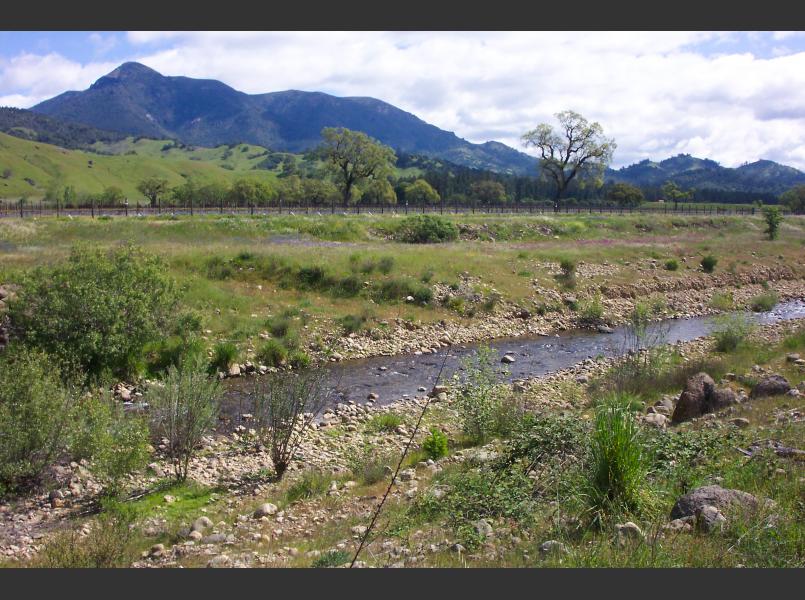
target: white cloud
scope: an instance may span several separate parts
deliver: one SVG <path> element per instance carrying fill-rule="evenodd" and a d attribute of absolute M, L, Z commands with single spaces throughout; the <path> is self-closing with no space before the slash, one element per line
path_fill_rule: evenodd
<path fill-rule="evenodd" d="M 287 32 L 129 32 L 125 39 L 132 49 L 131 57 L 165 74 L 218 79 L 249 94 L 289 89 L 318 90 L 342 96 L 353 95 L 378 97 L 473 142 L 483 142 L 492 137 L 521 150 L 520 134 L 569 107 L 600 123 L 619 144 L 614 160 L 617 166 L 645 158 L 661 159 L 678 152 L 691 152 L 731 166 L 763 157 L 805 168 L 805 51 L 761 58 L 751 51 L 751 35 L 720 32 Z M 0 94 L 29 102 L 70 89 L 82 88 L 117 65 L 101 63 L 78 64 L 53 54 L 41 56 L 25 55 L 0 63 Z M 794 41 L 793 31 L 757 35 L 757 44 L 763 39 Z M 707 44 L 720 53 L 701 52 L 699 44 Z M 726 50 L 742 39 L 741 53 Z"/>

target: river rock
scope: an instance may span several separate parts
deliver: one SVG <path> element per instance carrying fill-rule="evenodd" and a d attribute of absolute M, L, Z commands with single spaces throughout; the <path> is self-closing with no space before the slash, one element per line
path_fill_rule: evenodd
<path fill-rule="evenodd" d="M 507 354 L 502 357 L 501 362 L 502 363 L 506 364 L 510 364 L 515 362 L 515 357 L 509 354 Z"/>
<path fill-rule="evenodd" d="M 600 333 L 609 334 L 613 334 L 615 330 L 611 327 L 602 324 L 597 326 L 597 331 Z"/>
<path fill-rule="evenodd" d="M 682 393 L 681 394 L 677 403 L 672 417 L 672 421 L 677 423 L 701 416 L 704 412 L 704 407 L 706 402 L 706 398 L 711 395 L 715 387 L 713 379 L 707 373 L 701 372 L 689 378 Z"/>
<path fill-rule="evenodd" d="M 194 521 L 191 527 L 191 531 L 197 531 L 202 532 L 207 528 L 213 526 L 212 520 L 205 516 L 201 516 Z"/>
<path fill-rule="evenodd" d="M 778 374 L 774 374 L 765 378 L 753 388 L 750 394 L 750 399 L 786 394 L 791 389 L 791 385 L 785 378 Z"/>
<path fill-rule="evenodd" d="M 696 511 L 696 527 L 701 531 L 708 533 L 722 529 L 727 520 L 720 510 L 716 507 L 711 505 L 705 505 Z"/>
<path fill-rule="evenodd" d="M 278 507 L 271 503 L 264 503 L 255 511 L 253 516 L 258 519 L 267 516 L 274 515 L 278 511 Z"/>
<path fill-rule="evenodd" d="M 643 419 L 647 424 L 651 425 L 660 429 L 664 429 L 667 427 L 668 419 L 666 416 L 655 412 L 656 413 L 647 414 Z"/>
<path fill-rule="evenodd" d="M 673 506 L 670 516 L 671 520 L 689 516 L 693 516 L 705 506 L 713 506 L 723 511 L 734 507 L 755 510 L 759 504 L 758 498 L 742 490 L 726 489 L 716 485 L 709 485 L 697 488 L 679 498 Z"/>

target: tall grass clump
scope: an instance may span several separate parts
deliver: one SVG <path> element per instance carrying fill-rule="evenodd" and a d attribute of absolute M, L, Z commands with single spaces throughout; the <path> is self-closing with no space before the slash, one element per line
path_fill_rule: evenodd
<path fill-rule="evenodd" d="M 434 215 L 414 215 L 403 219 L 399 224 L 395 237 L 400 241 L 408 243 L 441 243 L 458 240 L 459 232 L 458 227 L 452 222 L 442 217 Z"/>
<path fill-rule="evenodd" d="M 213 348 L 213 356 L 210 362 L 210 371 L 214 372 L 218 371 L 222 371 L 226 372 L 232 364 L 236 362 L 238 355 L 238 350 L 236 345 L 231 342 L 220 342 Z"/>
<path fill-rule="evenodd" d="M 702 258 L 701 263 L 702 270 L 706 273 L 713 273 L 718 262 L 717 258 L 711 255 L 708 255 Z"/>
<path fill-rule="evenodd" d="M 734 306 L 734 297 L 732 292 L 716 292 L 711 297 L 709 304 L 711 308 L 724 312 L 733 310 Z"/>
<path fill-rule="evenodd" d="M 292 502 L 309 499 L 322 495 L 328 491 L 332 477 L 317 469 L 309 469 L 304 471 L 300 477 L 294 483 L 290 485 L 285 495 L 287 501 Z"/>
<path fill-rule="evenodd" d="M 367 430 L 374 433 L 387 432 L 393 432 L 404 422 L 401 416 L 392 412 L 387 412 L 373 416 L 367 423 Z"/>
<path fill-rule="evenodd" d="M 260 364 L 275 367 L 285 363 L 288 358 L 288 351 L 281 341 L 274 339 L 268 339 L 259 347 L 255 355 Z"/>
<path fill-rule="evenodd" d="M 677 259 L 671 258 L 673 259 L 668 259 L 664 264 L 664 266 L 665 270 L 672 271 L 677 271 L 679 268 L 679 263 Z"/>
<path fill-rule="evenodd" d="M 749 304 L 752 311 L 757 312 L 766 312 L 771 310 L 779 303 L 779 296 L 775 290 L 769 290 L 752 298 Z"/>
<path fill-rule="evenodd" d="M 648 474 L 648 463 L 639 435 L 639 427 L 630 408 L 633 398 L 623 394 L 614 394 L 605 398 L 596 408 L 594 423 L 590 444 L 589 461 L 584 491 L 595 522 L 601 523 L 607 516 L 638 512 L 644 506 L 646 499 L 645 481 Z"/>
<path fill-rule="evenodd" d="M 737 313 L 735 314 L 723 315 L 716 319 L 716 327 L 712 333 L 715 340 L 715 349 L 719 352 L 730 352 L 734 351 L 744 342 L 751 332 L 752 328 L 751 324 L 745 315 Z"/>

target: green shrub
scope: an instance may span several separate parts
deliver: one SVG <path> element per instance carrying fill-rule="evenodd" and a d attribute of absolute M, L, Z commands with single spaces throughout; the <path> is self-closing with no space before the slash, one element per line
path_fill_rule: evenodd
<path fill-rule="evenodd" d="M 363 288 L 363 280 L 356 275 L 348 275 L 338 281 L 334 287 L 333 292 L 336 296 L 345 297 L 353 297 L 358 295 Z"/>
<path fill-rule="evenodd" d="M 121 504 L 107 505 L 106 510 L 92 523 L 90 531 L 86 537 L 82 537 L 77 527 L 58 534 L 46 543 L 40 552 L 32 561 L 32 566 L 42 568 L 118 568 L 129 567 L 137 557 L 137 534 L 133 526 L 137 514 L 133 507 Z"/>
<path fill-rule="evenodd" d="M 329 550 L 318 557 L 314 560 L 311 566 L 314 568 L 331 568 L 340 566 L 351 562 L 352 555 L 343 550 Z"/>
<path fill-rule="evenodd" d="M 229 367 L 236 362 L 238 355 L 238 350 L 236 345 L 231 342 L 220 342 L 213 348 L 213 356 L 210 363 L 210 369 L 212 372 L 219 371 L 228 371 Z"/>
<path fill-rule="evenodd" d="M 395 262 L 394 257 L 388 256 L 384 256 L 379 260 L 378 264 L 378 268 L 383 275 L 388 275 L 392 270 L 394 266 Z"/>
<path fill-rule="evenodd" d="M 404 218 L 400 223 L 395 237 L 401 241 L 409 243 L 439 243 L 451 241 L 458 239 L 459 231 L 455 224 L 444 218 L 434 215 L 416 215 Z"/>
<path fill-rule="evenodd" d="M 356 333 L 363 329 L 367 320 L 365 316 L 349 314 L 339 319 L 339 322 L 345 334 Z"/>
<path fill-rule="evenodd" d="M 288 489 L 285 495 L 287 502 L 293 502 L 299 500 L 306 500 L 323 494 L 328 491 L 332 478 L 318 469 L 307 469 Z"/>
<path fill-rule="evenodd" d="M 734 297 L 732 292 L 717 292 L 712 295 L 709 303 L 712 308 L 724 312 L 734 310 Z"/>
<path fill-rule="evenodd" d="M 560 260 L 560 266 L 562 277 L 569 278 L 575 275 L 576 269 L 576 264 L 574 260 L 568 258 L 564 258 Z"/>
<path fill-rule="evenodd" d="M 206 262 L 206 275 L 208 279 L 219 280 L 225 280 L 231 278 L 234 274 L 234 270 L 230 263 L 217 256 L 209 258 Z"/>
<path fill-rule="evenodd" d="M 669 271 L 676 271 L 678 270 L 680 265 L 679 264 L 678 260 L 671 258 L 673 259 L 668 259 L 664 264 L 664 268 Z"/>
<path fill-rule="evenodd" d="M 367 431 L 378 433 L 381 432 L 394 432 L 396 428 L 403 424 L 403 418 L 398 414 L 391 412 L 386 412 L 373 416 L 367 423 Z"/>
<path fill-rule="evenodd" d="M 293 351 L 299 349 L 301 342 L 299 335 L 296 331 L 290 331 L 285 334 L 281 341 L 285 348 L 289 351 Z"/>
<path fill-rule="evenodd" d="M 779 227 L 783 220 L 783 216 L 779 207 L 774 206 L 763 207 L 763 214 L 767 227 L 765 232 L 770 240 L 775 240 L 779 234 Z"/>
<path fill-rule="evenodd" d="M 603 322 L 604 309 L 601 296 L 597 294 L 590 300 L 582 303 L 579 312 L 579 318 L 582 323 L 594 325 L 599 324 Z"/>
<path fill-rule="evenodd" d="M 433 297 L 433 293 L 432 289 L 426 286 L 419 286 L 415 287 L 412 295 L 415 302 L 422 304 L 426 304 L 432 301 Z"/>
<path fill-rule="evenodd" d="M 450 296 L 445 299 L 445 304 L 449 309 L 454 311 L 459 314 L 463 314 L 465 310 L 465 298 L 461 296 Z"/>
<path fill-rule="evenodd" d="M 430 430 L 430 435 L 423 441 L 422 448 L 426 452 L 427 456 L 433 460 L 437 460 L 448 455 L 448 439 L 446 435 L 436 427 L 432 427 Z"/>
<path fill-rule="evenodd" d="M 48 356 L 42 352 L 11 345 L 0 353 L 0 497 L 36 481 L 46 468 L 68 445 L 75 401 L 73 393 L 63 386 L 58 368 L 54 366 Z"/>
<path fill-rule="evenodd" d="M 277 315 L 279 316 L 270 317 L 266 322 L 267 329 L 272 336 L 279 338 L 284 337 L 290 330 L 292 326 L 291 319 L 284 315 Z"/>
<path fill-rule="evenodd" d="M 299 288 L 320 289 L 326 285 L 328 278 L 325 268 L 320 266 L 307 266 L 299 268 L 296 274 L 296 282 Z"/>
<path fill-rule="evenodd" d="M 360 448 L 349 447 L 347 450 L 345 458 L 349 469 L 355 479 L 365 485 L 372 485 L 384 479 L 390 475 L 389 470 L 396 466 L 399 460 L 398 456 L 395 457 L 392 453 L 384 453 L 378 452 L 377 448 L 373 445 L 366 443 Z"/>
<path fill-rule="evenodd" d="M 203 437 L 213 429 L 216 423 L 221 392 L 218 382 L 208 377 L 200 360 L 185 365 L 180 369 L 170 367 L 161 383 L 153 386 L 147 391 L 147 401 L 155 435 L 168 440 L 166 453 L 172 464 L 176 478 L 181 481 L 187 478 L 190 461 L 195 454 Z"/>
<path fill-rule="evenodd" d="M 494 292 L 487 296 L 484 300 L 481 305 L 482 310 L 486 312 L 493 312 L 495 308 L 501 299 L 501 294 Z"/>
<path fill-rule="evenodd" d="M 288 359 L 288 363 L 292 368 L 297 369 L 301 369 L 308 368 L 311 364 L 311 359 L 309 355 L 305 352 L 300 350 L 295 350 L 289 354 Z"/>
<path fill-rule="evenodd" d="M 262 364 L 268 366 L 278 366 L 284 363 L 288 357 L 288 352 L 285 346 L 279 341 L 275 339 L 269 339 L 262 344 L 256 353 L 257 360 Z"/>
<path fill-rule="evenodd" d="M 503 387 L 498 384 L 497 377 L 496 353 L 487 346 L 481 346 L 475 354 L 462 360 L 463 376 L 454 375 L 456 394 L 456 406 L 463 432 L 472 441 L 481 443 L 500 431 L 501 423 L 501 415 L 505 412 L 506 404 L 509 398 Z"/>
<path fill-rule="evenodd" d="M 71 453 L 75 460 L 86 458 L 91 460 L 91 472 L 104 486 L 104 493 L 109 496 L 117 496 L 122 490 L 122 483 L 126 476 L 143 468 L 147 462 L 150 455 L 149 448 L 149 429 L 145 420 L 139 416 L 125 414 L 121 404 L 107 393 L 86 396 L 79 405 L 74 425 Z"/>
<path fill-rule="evenodd" d="M 422 274 L 419 280 L 426 284 L 430 283 L 435 274 L 433 270 L 432 269 L 428 269 L 422 273 Z"/>
<path fill-rule="evenodd" d="M 65 364 L 74 364 L 90 377 L 99 377 L 110 374 L 117 378 L 130 378 L 141 365 L 144 346 L 168 333 L 178 298 L 175 282 L 166 275 L 166 268 L 162 261 L 132 246 L 124 246 L 107 252 L 79 247 L 74 248 L 67 262 L 51 267 L 39 267 L 23 278 L 19 292 L 9 305 L 9 314 L 14 327 L 21 331 L 25 344 L 42 349 Z"/>
<path fill-rule="evenodd" d="M 430 287 L 421 284 L 409 278 L 395 278 L 382 281 L 375 290 L 373 295 L 377 301 L 390 302 L 400 302 L 410 295 L 417 303 L 427 303 L 431 301 L 433 297 L 433 293 Z"/>
<path fill-rule="evenodd" d="M 706 255 L 701 261 L 701 266 L 704 272 L 709 273 L 713 273 L 718 262 L 717 258 L 711 255 Z"/>
<path fill-rule="evenodd" d="M 766 312 L 771 310 L 779 303 L 779 296 L 775 291 L 770 290 L 766 292 L 756 296 L 751 299 L 749 304 L 752 311 L 757 312 Z"/>
<path fill-rule="evenodd" d="M 744 342 L 751 332 L 752 328 L 751 324 L 743 314 L 730 314 L 728 315 L 723 315 L 716 319 L 716 327 L 712 333 L 716 342 L 715 347 L 718 352 L 731 352 L 735 350 Z"/>
<path fill-rule="evenodd" d="M 180 367 L 184 362 L 205 356 L 205 347 L 202 341 L 193 335 L 185 337 L 177 337 L 165 338 L 146 351 L 146 360 L 150 373 L 159 374 L 171 366 Z"/>
<path fill-rule="evenodd" d="M 185 338 L 200 333 L 202 328 L 202 316 L 195 311 L 190 310 L 182 313 L 178 319 L 172 333 L 176 335 Z"/>
<path fill-rule="evenodd" d="M 586 485 L 586 495 L 596 520 L 600 522 L 606 515 L 637 511 L 643 506 L 645 498 L 644 487 L 648 470 L 647 462 L 639 435 L 639 428 L 630 408 L 633 398 L 627 395 L 613 395 L 608 397 L 596 407 Z"/>

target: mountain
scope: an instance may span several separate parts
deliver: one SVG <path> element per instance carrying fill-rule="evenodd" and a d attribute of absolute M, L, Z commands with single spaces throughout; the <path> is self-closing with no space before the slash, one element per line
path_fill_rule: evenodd
<path fill-rule="evenodd" d="M 113 142 L 124 139 L 125 135 L 118 132 L 103 131 L 92 127 L 52 118 L 29 110 L 6 107 L 0 107 L 0 132 L 15 136 L 24 139 L 46 143 L 72 149 L 81 148 L 88 148 L 98 142 Z"/>
<path fill-rule="evenodd" d="M 723 167 L 713 160 L 698 158 L 685 153 L 657 162 L 653 162 L 647 159 L 635 164 L 616 170 L 608 169 L 605 178 L 608 181 L 629 183 L 644 188 L 659 188 L 667 181 L 672 181 L 684 189 L 709 190 L 731 192 L 778 195 L 796 185 L 805 184 L 805 173 L 791 167 L 767 160 L 761 160 L 734 168 Z"/>
<path fill-rule="evenodd" d="M 441 158 L 466 166 L 507 173 L 528 174 L 536 172 L 536 159 L 497 142 L 474 144 L 443 130 L 383 101 L 367 97 L 338 97 L 319 92 L 287 91 L 250 95 L 236 90 L 219 81 L 167 76 L 138 63 L 125 63 L 82 91 L 69 91 L 34 106 L 32 110 L 41 114 L 102 129 L 155 138 L 174 138 L 185 143 L 206 146 L 243 142 L 260 145 L 277 151 L 298 152 L 310 149 L 319 143 L 321 128 L 341 126 L 364 132 L 399 151 Z"/>

